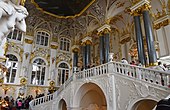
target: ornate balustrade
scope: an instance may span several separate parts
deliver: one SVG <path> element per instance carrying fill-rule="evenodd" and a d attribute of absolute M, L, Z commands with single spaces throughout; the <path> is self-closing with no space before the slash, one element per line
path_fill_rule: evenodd
<path fill-rule="evenodd" d="M 68 86 L 71 81 L 73 81 L 73 76 L 72 76 L 61 86 L 60 87 L 56 92 L 43 97 L 37 98 L 33 100 L 29 103 L 30 107 L 28 108 L 31 110 L 33 110 L 34 107 L 41 104 L 46 103 L 51 101 L 55 98 Z"/>
<path fill-rule="evenodd" d="M 83 80 L 83 79 L 92 77 L 99 76 L 106 74 L 122 75 L 133 79 L 146 82 L 146 83 L 155 84 L 159 86 L 165 87 L 168 88 L 170 87 L 170 73 L 164 71 L 154 70 L 156 69 L 145 68 L 137 66 L 127 64 L 123 64 L 118 62 L 109 62 L 109 63 L 98 66 L 82 71 L 75 73 L 61 86 L 60 87 L 55 93 L 39 98 L 35 99 L 30 102 L 30 107 L 31 109 L 38 105 L 43 104 L 52 100 L 56 98 L 57 98 L 62 91 L 74 80 L 74 81 L 79 80 Z"/>
<path fill-rule="evenodd" d="M 156 84 L 167 87 L 169 88 L 170 84 L 170 73 L 164 71 L 154 70 L 156 69 L 145 68 L 137 66 L 127 64 L 123 64 L 118 62 L 109 62 L 109 63 L 92 68 L 82 71 L 75 73 L 75 80 L 80 79 L 88 78 L 90 77 L 97 76 L 105 74 L 114 73 L 116 73 L 140 80 L 149 82 L 150 83 Z"/>
<path fill-rule="evenodd" d="M 37 98 L 33 100 L 29 103 L 30 107 L 30 108 L 28 109 L 33 110 L 33 107 L 41 104 L 46 103 L 54 99 L 54 94 L 50 94 L 48 95 L 43 97 Z"/>

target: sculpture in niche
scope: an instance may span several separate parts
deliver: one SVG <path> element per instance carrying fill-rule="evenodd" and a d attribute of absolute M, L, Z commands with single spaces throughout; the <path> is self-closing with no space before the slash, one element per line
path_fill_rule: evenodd
<path fill-rule="evenodd" d="M 19 6 L 18 0 L 1 0 L 0 3 L 0 41 L 2 41 L 10 31 L 14 29 L 15 27 L 24 32 L 26 32 L 26 26 L 25 19 L 28 15 L 27 9 L 24 7 L 20 5 Z"/>

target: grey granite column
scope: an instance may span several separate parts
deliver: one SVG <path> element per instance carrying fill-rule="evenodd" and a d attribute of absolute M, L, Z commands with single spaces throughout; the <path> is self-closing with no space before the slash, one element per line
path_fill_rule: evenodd
<path fill-rule="evenodd" d="M 146 38 L 148 52 L 149 62 L 150 67 L 151 66 L 153 66 L 157 64 L 157 60 L 156 51 L 154 45 L 153 33 L 152 26 L 150 18 L 149 11 L 147 10 L 145 10 L 142 12 L 143 16 L 144 23 Z"/>
<path fill-rule="evenodd" d="M 74 53 L 73 60 L 73 67 L 77 67 L 78 65 L 78 52 L 74 52 L 73 55 Z"/>
<path fill-rule="evenodd" d="M 140 16 L 134 16 L 135 29 L 136 35 L 137 46 L 138 52 L 138 59 L 141 63 L 142 65 L 146 65 L 146 58 L 144 50 L 143 38 L 142 33 L 141 24 L 140 20 Z"/>
<path fill-rule="evenodd" d="M 109 62 L 109 58 L 110 44 L 110 34 L 109 33 L 105 33 L 104 36 L 104 63 L 108 63 Z"/>
<path fill-rule="evenodd" d="M 89 68 L 90 66 L 91 58 L 90 60 L 91 51 L 90 53 L 91 47 L 90 49 L 90 44 L 86 44 L 86 67 Z"/>
<path fill-rule="evenodd" d="M 83 68 L 87 67 L 86 66 L 86 45 L 83 45 L 82 50 L 82 52 L 83 56 L 82 54 L 83 58 Z"/>
<path fill-rule="evenodd" d="M 100 49 L 99 48 L 100 54 L 100 64 L 103 64 L 104 62 L 104 36 L 102 36 L 104 35 L 100 36 L 100 42 L 99 47 Z"/>

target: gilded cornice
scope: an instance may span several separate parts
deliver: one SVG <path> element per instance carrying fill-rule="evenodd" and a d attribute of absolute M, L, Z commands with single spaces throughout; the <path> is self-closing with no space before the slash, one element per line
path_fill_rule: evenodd
<path fill-rule="evenodd" d="M 81 45 L 91 45 L 92 43 L 92 37 L 84 37 L 86 38 L 82 39 L 82 41 Z"/>
<path fill-rule="evenodd" d="M 58 45 L 52 45 L 51 43 L 51 47 L 50 45 L 51 49 L 58 49 Z"/>
<path fill-rule="evenodd" d="M 53 14 L 49 12 L 43 10 L 43 9 L 39 7 L 37 3 L 36 4 L 34 0 L 31 0 L 31 2 L 35 5 L 38 10 L 42 11 L 42 12 L 55 17 L 57 18 L 66 19 L 71 18 L 72 19 L 77 17 L 83 14 L 95 1 L 96 0 L 92 0 L 79 14 L 77 14 L 73 15 L 75 16 L 61 16 Z"/>
<path fill-rule="evenodd" d="M 72 52 L 79 52 L 80 51 L 79 46 L 80 45 L 73 45 L 72 48 Z"/>
<path fill-rule="evenodd" d="M 111 26 L 107 24 L 104 24 L 104 25 L 97 29 L 99 37 L 100 36 L 102 36 L 104 34 L 112 32 L 111 31 Z M 109 22 L 110 22 L 110 21 L 109 20 Z"/>
<path fill-rule="evenodd" d="M 150 10 L 151 7 L 150 2 L 149 0 L 136 0 L 136 2 L 129 8 L 127 10 L 131 15 L 135 16 L 139 15 L 142 11 L 149 10 Z"/>
<path fill-rule="evenodd" d="M 162 26 L 166 26 L 170 24 L 170 18 L 165 20 L 164 20 L 158 23 L 155 23 L 154 26 L 155 29 L 160 29 Z"/>
<path fill-rule="evenodd" d="M 33 42 L 34 41 L 30 39 L 26 39 L 25 37 L 25 43 L 32 44 Z"/>

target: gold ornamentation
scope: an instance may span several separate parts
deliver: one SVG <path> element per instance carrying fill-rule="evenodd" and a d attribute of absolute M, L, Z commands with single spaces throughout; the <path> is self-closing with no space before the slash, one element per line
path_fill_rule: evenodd
<path fill-rule="evenodd" d="M 20 84 L 23 85 L 25 85 L 27 83 L 27 79 L 25 78 L 21 78 L 20 80 Z"/>
<path fill-rule="evenodd" d="M 1 80 L 0 78 L 0 83 L 1 85 L 4 81 L 3 77 Z"/>
<path fill-rule="evenodd" d="M 50 83 L 50 86 L 55 86 L 55 82 L 54 81 L 50 81 L 49 85 Z"/>
<path fill-rule="evenodd" d="M 48 14 L 49 15 L 53 16 L 57 18 L 68 19 L 68 18 L 72 18 L 72 19 L 81 15 L 82 15 L 82 13 L 86 11 L 95 1 L 96 0 L 92 0 L 79 14 L 75 14 L 74 16 L 61 16 L 53 14 L 49 12 L 45 11 L 41 8 L 39 7 L 37 3 L 33 0 L 30 1 L 36 6 L 37 10 L 38 9 L 44 13 Z"/>
<path fill-rule="evenodd" d="M 32 44 L 33 42 L 33 40 L 27 39 L 25 39 L 25 43 Z"/>
<path fill-rule="evenodd" d="M 151 5 L 150 4 L 146 4 L 146 3 L 141 7 L 142 11 L 149 10 L 151 9 Z"/>
<path fill-rule="evenodd" d="M 90 40 L 86 40 L 86 45 L 91 45 L 92 43 L 92 41 Z"/>
<path fill-rule="evenodd" d="M 157 66 L 158 64 L 158 62 L 154 62 L 156 63 L 150 63 L 149 66 Z"/>
<path fill-rule="evenodd" d="M 20 3 L 23 7 L 24 6 L 26 1 L 27 0 L 21 0 Z"/>
<path fill-rule="evenodd" d="M 103 32 L 101 31 L 96 34 L 100 37 L 101 36 L 103 36 Z"/>
<path fill-rule="evenodd" d="M 51 49 L 57 49 L 58 47 L 58 45 L 51 45 Z"/>
<path fill-rule="evenodd" d="M 160 29 L 162 26 L 166 26 L 170 24 L 170 19 L 167 19 L 159 23 L 154 25 L 155 30 L 156 29 Z"/>
<path fill-rule="evenodd" d="M 55 82 L 54 81 L 50 81 L 49 85 L 50 85 L 49 89 L 47 90 L 51 93 L 52 93 L 56 91 L 55 84 Z"/>
<path fill-rule="evenodd" d="M 106 27 L 103 31 L 104 34 L 106 34 L 110 33 L 111 30 L 107 28 Z"/>
<path fill-rule="evenodd" d="M 79 52 L 80 51 L 79 48 L 76 48 L 72 49 L 72 52 Z"/>

